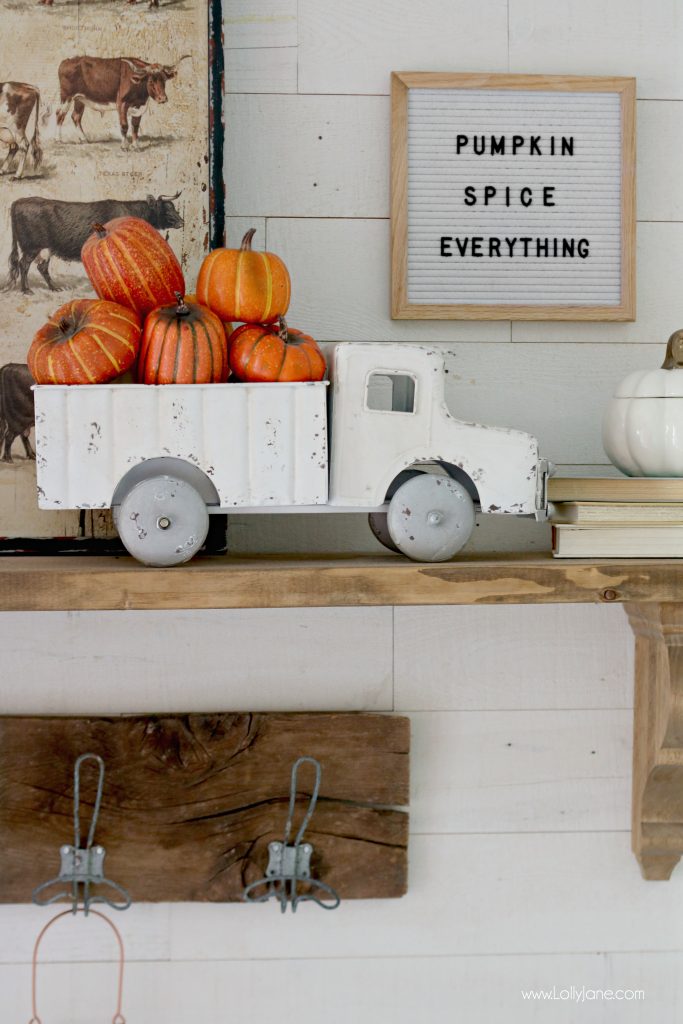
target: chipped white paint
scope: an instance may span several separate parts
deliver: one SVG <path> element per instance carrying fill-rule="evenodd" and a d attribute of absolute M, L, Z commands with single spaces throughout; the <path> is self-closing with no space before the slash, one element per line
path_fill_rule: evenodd
<path fill-rule="evenodd" d="M 254 506 L 290 506 L 322 504 L 327 500 L 326 383 L 306 384 L 113 385 L 61 386 L 48 385 L 35 387 L 37 470 L 40 508 L 109 508 L 114 502 L 117 488 L 132 468 L 156 459 L 179 460 L 181 465 L 199 470 L 200 487 L 207 502 L 224 510 Z"/>
<path fill-rule="evenodd" d="M 445 359 L 438 349 L 416 346 L 347 343 L 333 348 L 331 359 L 332 394 L 331 494 L 328 505 L 327 382 L 280 384 L 35 386 L 36 447 L 39 505 L 46 509 L 114 508 L 120 535 L 129 552 L 149 564 L 171 564 L 188 559 L 203 541 L 209 520 L 190 515 L 181 548 L 171 545 L 172 561 L 150 561 L 139 551 L 135 535 L 140 528 L 138 505 L 133 515 L 126 501 L 145 484 L 145 549 L 150 549 L 149 529 L 164 520 L 167 536 L 155 536 L 162 549 L 171 537 L 170 524 L 184 519 L 175 488 L 216 511 L 328 510 L 349 512 L 382 508 L 392 483 L 409 467 L 440 471 L 448 485 L 409 502 L 425 516 L 401 509 L 410 519 L 403 543 L 398 539 L 393 505 L 405 502 L 399 490 L 390 505 L 389 532 L 395 545 L 411 557 L 433 561 L 448 559 L 467 542 L 474 524 L 472 499 L 478 499 L 482 512 L 544 517 L 547 464 L 539 458 L 537 439 L 520 431 L 465 422 L 454 417 L 447 408 L 444 389 Z M 447 499 L 455 490 L 468 505 L 466 516 Z"/>
<path fill-rule="evenodd" d="M 444 359 L 442 351 L 425 346 L 398 344 L 375 344 L 355 345 L 347 344 L 334 347 L 330 375 L 333 382 L 331 428 L 333 448 L 330 479 L 330 503 L 335 506 L 380 506 L 391 483 L 403 470 L 420 463 L 446 463 L 465 474 L 475 485 L 483 512 L 531 515 L 537 513 L 536 488 L 543 473 L 536 438 L 521 431 L 488 427 L 459 420 L 447 408 L 444 392 Z M 404 381 L 413 382 L 408 388 L 412 396 L 412 410 L 392 408 L 392 393 Z M 374 377 L 378 388 L 385 384 L 385 400 L 372 400 L 369 394 Z"/>

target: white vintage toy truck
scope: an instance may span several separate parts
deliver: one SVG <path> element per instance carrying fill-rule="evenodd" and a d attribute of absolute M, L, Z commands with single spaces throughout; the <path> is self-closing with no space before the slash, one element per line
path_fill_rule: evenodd
<path fill-rule="evenodd" d="M 546 517 L 548 463 L 539 457 L 537 439 L 523 432 L 462 422 L 449 413 L 444 397 L 444 360 L 437 350 L 406 344 L 343 343 L 333 348 L 329 382 L 264 384 L 35 386 L 36 443 L 39 507 L 46 509 L 112 508 L 120 538 L 131 555 L 148 565 L 169 566 L 186 562 L 201 548 L 208 530 L 209 513 L 367 511 L 373 532 L 384 545 L 417 560 L 438 561 L 452 558 L 466 543 L 474 526 L 475 513 Z"/>

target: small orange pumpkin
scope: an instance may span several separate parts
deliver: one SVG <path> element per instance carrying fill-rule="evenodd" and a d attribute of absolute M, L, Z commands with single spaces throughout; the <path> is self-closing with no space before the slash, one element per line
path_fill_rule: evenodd
<path fill-rule="evenodd" d="M 185 284 L 181 267 L 172 249 L 157 230 L 144 220 L 133 217 L 120 217 L 103 224 L 92 224 L 93 231 L 82 247 L 81 258 L 87 274 L 96 293 L 102 298 L 118 302 L 135 310 L 143 316 L 159 305 L 172 301 L 177 291 L 184 292 Z"/>
<path fill-rule="evenodd" d="M 310 336 L 288 326 L 281 316 L 278 325 L 245 324 L 235 330 L 230 337 L 228 349 L 230 368 L 238 381 L 265 382 L 319 381 L 324 378 L 326 367 L 325 359 L 316 341 Z"/>
<path fill-rule="evenodd" d="M 84 384 L 103 383 L 118 377 L 132 365 L 137 355 L 142 327 L 140 318 L 135 311 L 115 303 L 99 299 L 82 299 L 69 302 L 59 308 L 35 336 L 28 352 L 27 360 L 30 372 L 38 384 Z"/>
<path fill-rule="evenodd" d="M 240 249 L 217 249 L 207 255 L 201 266 L 197 282 L 197 294 L 199 302 L 208 306 L 224 321 L 233 321 L 255 323 L 272 323 L 286 313 L 289 306 L 291 287 L 289 274 L 283 261 L 273 253 L 252 251 L 251 244 L 256 229 L 251 228 L 244 236 Z"/>
<path fill-rule="evenodd" d="M 203 305 L 184 300 L 182 294 L 176 293 L 177 304 L 157 307 L 146 317 L 138 362 L 137 381 L 148 384 L 199 383 L 223 383 L 228 379 L 227 343 L 223 325 L 216 315 Z"/>

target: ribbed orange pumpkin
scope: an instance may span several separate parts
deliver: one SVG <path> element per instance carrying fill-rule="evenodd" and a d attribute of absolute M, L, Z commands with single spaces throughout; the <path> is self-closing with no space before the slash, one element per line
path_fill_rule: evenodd
<path fill-rule="evenodd" d="M 60 307 L 34 337 L 27 356 L 28 368 L 38 384 L 79 384 L 104 383 L 117 377 L 132 365 L 137 355 L 142 327 L 140 317 L 132 310 L 105 300 L 80 299 L 71 301 Z"/>
<path fill-rule="evenodd" d="M 267 382 L 318 381 L 324 378 L 326 367 L 325 359 L 315 339 L 295 329 L 288 328 L 282 317 L 278 325 L 245 324 L 234 331 L 229 340 L 229 363 L 235 378 L 240 381 Z"/>
<path fill-rule="evenodd" d="M 134 309 L 143 316 L 158 306 L 173 301 L 176 292 L 185 293 L 185 283 L 180 265 L 173 251 L 157 230 L 143 220 L 133 217 L 119 217 L 103 225 L 93 224 L 93 233 L 82 246 L 81 257 L 87 274 L 96 293 L 102 298 L 115 301 Z"/>
<path fill-rule="evenodd" d="M 273 253 L 252 251 L 251 244 L 256 229 L 250 229 L 244 236 L 240 249 L 216 249 L 203 260 L 197 282 L 197 295 L 200 302 L 210 307 L 222 320 L 255 323 L 269 323 L 277 321 L 278 317 L 285 314 L 289 306 L 291 287 L 289 274 L 283 261 Z"/>
<path fill-rule="evenodd" d="M 197 303 L 187 302 L 178 292 L 176 305 L 156 308 L 146 317 L 138 362 L 137 381 L 149 384 L 221 383 L 228 379 L 227 342 L 222 323 L 208 308 Z"/>

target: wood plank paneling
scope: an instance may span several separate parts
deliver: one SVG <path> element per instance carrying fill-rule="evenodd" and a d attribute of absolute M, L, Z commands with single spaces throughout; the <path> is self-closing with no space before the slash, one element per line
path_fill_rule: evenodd
<path fill-rule="evenodd" d="M 289 803 L 291 767 L 301 755 L 316 758 L 323 768 L 319 799 L 305 838 L 313 844 L 312 875 L 336 889 L 342 899 L 396 898 L 406 890 L 408 815 L 390 808 L 408 802 L 409 720 L 394 716 L 350 714 L 215 714 L 140 718 L 0 718 L 0 901 L 6 903 L 29 901 L 34 888 L 57 874 L 59 846 L 71 840 L 70 822 L 73 812 L 73 764 L 86 751 L 100 756 L 106 764 L 105 790 L 95 839 L 107 849 L 107 875 L 128 891 L 134 901 L 242 901 L 244 886 L 263 878 L 268 864 L 268 843 L 284 836 Z M 300 767 L 295 829 L 304 818 L 315 776 L 310 765 Z M 81 815 L 94 804 L 98 772 L 90 764 L 81 771 Z M 52 898 L 69 886 L 55 885 L 43 895 Z"/>
<path fill-rule="evenodd" d="M 347 0 L 342 5 L 330 0 L 299 0 L 299 46 L 300 58 L 299 91 L 307 93 L 357 93 L 388 94 L 391 70 L 469 70 L 507 71 L 507 3 L 499 0 L 430 0 L 427 8 L 407 0 L 376 0 L 371 4 L 358 0 Z"/>
<path fill-rule="evenodd" d="M 620 607 L 573 606 L 462 608 L 395 608 L 395 696 L 397 710 L 482 710 L 631 708 L 633 700 L 633 641 L 626 616 Z"/>
<path fill-rule="evenodd" d="M 630 827 L 631 751 L 632 714 L 630 710 L 426 712 L 412 714 L 412 808 L 411 829 L 412 833 L 580 831 L 625 830 Z M 460 672 L 455 672 L 455 689 Z"/>
<path fill-rule="evenodd" d="M 276 1008 L 283 1020 L 306 1024 L 349 1024 L 379 1024 L 390 1020 L 393 1024 L 442 1024 L 445 1017 L 494 1024 L 575 1024 L 584 1016 L 604 1024 L 649 1024 L 669 1021 L 677 1003 L 683 953 L 638 954 L 596 952 L 584 955 L 424 957 L 406 959 L 374 958 L 371 965 L 359 957 L 330 962 L 318 959 L 235 962 L 132 964 L 126 970 L 123 1009 L 129 1021 L 163 1020 L 167 1024 L 185 1024 L 196 1019 L 212 1024 L 225 1021 L 226 1006 L 234 1019 L 267 1020 Z M 85 1007 L 100 1020 L 110 1019 L 116 971 L 112 963 L 81 966 L 70 964 L 46 964 L 39 977 L 39 1009 L 55 1021 L 82 1021 Z M 22 1021 L 29 1017 L 29 967 L 0 967 L 0 981 L 7 1020 Z M 591 993 L 599 989 L 621 990 L 621 996 L 599 1001 L 599 1016 Z M 555 989 L 555 1000 L 523 998 L 522 991 Z M 83 927 L 80 921 L 60 933 L 68 951 L 72 933 Z M 558 995 L 573 986 L 579 992 L 572 1000 Z M 588 992 L 589 1007 L 580 1001 L 582 988 Z"/>
<path fill-rule="evenodd" d="M 235 49 L 225 48 L 225 89 L 228 94 L 251 93 L 297 93 L 297 51 L 296 46 Z M 238 131 L 238 126 L 231 126 L 231 138 L 238 140 L 247 139 L 249 135 Z M 239 180 L 226 173 L 226 178 L 230 185 L 228 192 L 228 199 L 232 194 L 232 190 Z M 233 147 L 229 145 L 225 156 L 229 159 L 235 148 L 239 151 L 240 147 Z M 246 211 L 252 207 L 243 207 Z"/>
<path fill-rule="evenodd" d="M 3 670 L 0 674 L 0 711 L 5 714 L 105 714 L 227 710 L 390 710 L 392 706 L 392 609 L 337 609 L 310 610 L 186 611 L 171 614 L 163 612 L 45 613 L 0 615 L 0 643 L 3 653 Z"/>
<path fill-rule="evenodd" d="M 678 4 L 673 0 L 652 0 L 645 5 L 639 0 L 567 0 L 549 3 L 544 0 L 509 0 L 509 71 L 524 73 L 546 73 L 550 67 L 557 74 L 628 74 L 638 77 L 638 97 L 665 99 L 683 98 L 683 69 L 680 64 L 679 54 L 683 45 L 683 25 Z"/>
<path fill-rule="evenodd" d="M 258 4 L 252 0 L 222 0 L 225 46 L 229 48 L 296 47 L 298 41 L 297 22 L 297 0 L 258 0 Z"/>
<path fill-rule="evenodd" d="M 226 100 L 226 118 L 240 144 L 228 149 L 226 156 L 226 178 L 231 183 L 227 198 L 229 211 L 279 217 L 388 217 L 389 141 L 389 97 L 319 96 L 276 96 L 232 95 Z M 283 174 L 279 162 L 272 155 L 291 151 L 296 152 L 297 174 Z M 317 259 L 311 251 L 309 258 L 313 265 Z M 258 132 L 249 129 L 255 124 L 261 125 Z"/>
<path fill-rule="evenodd" d="M 226 927 L 225 908 L 207 904 L 178 905 L 172 908 L 172 957 L 182 959 L 281 957 L 285 942 L 288 956 L 353 957 L 518 953 L 583 952 L 588 950 L 633 951 L 677 951 L 683 949 L 683 921 L 678 903 L 683 892 L 683 873 L 675 873 L 667 885 L 644 882 L 631 849 L 628 831 L 596 833 L 546 833 L 411 837 L 409 891 L 405 898 L 377 905 L 374 901 L 350 901 L 340 907 L 331 925 L 327 914 L 306 914 L 306 928 L 292 929 L 281 916 L 238 904 L 230 908 L 231 927 Z"/>
<path fill-rule="evenodd" d="M 273 216 L 384 218 L 389 216 L 389 160 L 390 126 L 388 97 L 367 96 L 292 95 L 286 96 L 234 96 L 229 102 L 231 132 L 240 143 L 227 152 L 230 208 L 240 213 L 251 211 Z M 683 107 L 679 103 L 641 100 L 637 105 L 638 138 L 637 155 L 637 216 L 642 221 L 683 221 L 683 181 L 677 170 L 683 155 Z M 227 51 L 230 92 L 291 92 L 291 70 L 285 71 L 285 56 L 296 51 Z M 271 158 L 274 150 L 288 151 L 291 146 L 301 157 L 300 173 L 283 175 L 281 166 Z M 261 124 L 262 131 L 252 131 L 253 123 Z M 264 62 L 262 76 L 256 72 Z M 603 332 L 594 330 L 597 339 Z"/>

